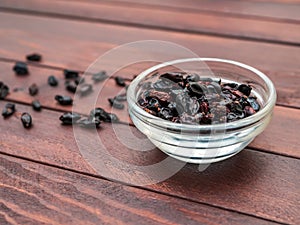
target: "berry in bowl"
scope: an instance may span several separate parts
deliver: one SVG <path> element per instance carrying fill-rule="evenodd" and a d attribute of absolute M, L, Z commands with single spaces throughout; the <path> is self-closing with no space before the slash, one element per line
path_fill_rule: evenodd
<path fill-rule="evenodd" d="M 175 158 L 186 162 L 204 164 L 220 161 L 233 156 L 243 149 L 259 134 L 264 130 L 270 121 L 276 100 L 276 92 L 274 86 L 268 77 L 256 69 L 241 63 L 228 60 L 209 58 L 192 58 L 172 61 L 160 64 L 150 68 L 140 74 L 133 80 L 128 89 L 127 96 L 130 117 L 137 128 L 149 138 L 152 143 L 165 153 Z"/>

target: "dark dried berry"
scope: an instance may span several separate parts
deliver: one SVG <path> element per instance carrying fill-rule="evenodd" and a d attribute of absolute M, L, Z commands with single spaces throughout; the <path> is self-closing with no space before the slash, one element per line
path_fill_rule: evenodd
<path fill-rule="evenodd" d="M 3 100 L 9 93 L 9 87 L 2 82 L 0 82 L 0 100 Z"/>
<path fill-rule="evenodd" d="M 95 83 L 100 82 L 108 78 L 108 77 L 105 71 L 101 71 L 97 73 L 92 75 L 92 79 Z"/>
<path fill-rule="evenodd" d="M 49 85 L 54 87 L 58 85 L 58 81 L 56 77 L 52 75 L 48 77 L 48 83 Z"/>
<path fill-rule="evenodd" d="M 80 120 L 77 122 L 81 127 L 86 128 L 99 128 L 101 123 L 100 120 L 96 119 L 92 119 L 92 120 L 88 118 L 83 118 L 85 119 Z"/>
<path fill-rule="evenodd" d="M 30 128 L 32 125 L 32 118 L 30 114 L 26 112 L 24 112 L 23 114 L 22 112 L 21 119 L 22 123 L 25 129 L 26 128 Z"/>
<path fill-rule="evenodd" d="M 208 92 L 211 93 L 220 93 L 222 91 L 221 87 L 218 83 L 214 82 L 212 82 L 208 85 L 207 86 Z"/>
<path fill-rule="evenodd" d="M 112 113 L 108 113 L 109 118 L 110 119 L 105 121 L 103 120 L 105 122 L 111 122 L 112 123 L 120 121 L 119 120 L 118 116 L 117 115 Z"/>
<path fill-rule="evenodd" d="M 165 102 L 170 101 L 171 96 L 168 93 L 154 90 L 151 90 L 149 94 L 149 95 L 151 98 L 155 98 L 159 100 L 160 103 L 167 103 Z"/>
<path fill-rule="evenodd" d="M 27 64 L 26 64 L 22 62 L 16 62 L 16 63 L 13 68 L 13 71 L 15 71 L 15 74 L 18 75 L 28 75 L 29 73 L 28 69 Z"/>
<path fill-rule="evenodd" d="M 28 90 L 29 90 L 29 94 L 32 96 L 33 96 L 37 95 L 39 90 L 37 85 L 35 83 L 31 85 Z"/>
<path fill-rule="evenodd" d="M 71 125 L 78 121 L 80 118 L 81 120 L 81 115 L 78 114 L 73 112 L 66 112 L 68 113 L 63 113 L 65 114 L 61 115 L 59 119 L 61 120 L 62 124 L 67 125 Z"/>
<path fill-rule="evenodd" d="M 172 109 L 166 108 L 161 108 L 161 109 L 158 114 L 158 116 L 162 118 L 167 120 L 171 120 L 173 118 L 173 114 L 171 110 Z"/>
<path fill-rule="evenodd" d="M 227 122 L 229 122 L 234 121 L 238 119 L 238 116 L 234 113 L 231 112 L 227 114 Z"/>
<path fill-rule="evenodd" d="M 249 97 L 247 100 L 252 108 L 256 111 L 259 111 L 260 107 L 260 105 L 258 103 L 256 98 L 254 97 Z"/>
<path fill-rule="evenodd" d="M 250 106 L 245 106 L 244 111 L 244 113 L 247 115 L 245 116 L 250 116 L 256 113 L 256 111 Z"/>
<path fill-rule="evenodd" d="M 205 91 L 206 93 L 206 89 L 205 85 L 197 83 L 198 82 L 191 82 L 188 87 L 189 92 L 191 95 L 200 97 L 200 96 L 204 95 Z"/>
<path fill-rule="evenodd" d="M 75 93 L 77 89 L 77 83 L 76 85 L 75 81 L 71 81 L 69 80 L 65 82 L 65 86 L 66 90 L 72 93 Z"/>
<path fill-rule="evenodd" d="M 158 109 L 160 106 L 160 105 L 159 101 L 155 98 L 150 98 L 148 102 L 148 106 L 147 107 L 148 109 L 158 111 Z"/>
<path fill-rule="evenodd" d="M 33 54 L 27 55 L 26 58 L 28 61 L 32 61 L 39 62 L 42 60 L 42 56 L 40 54 L 34 53 Z"/>
<path fill-rule="evenodd" d="M 171 81 L 176 83 L 181 82 L 183 81 L 183 77 L 181 73 L 172 72 L 168 72 L 168 73 L 163 74 L 159 77 L 162 78 L 167 79 Z"/>
<path fill-rule="evenodd" d="M 198 82 L 200 80 L 200 76 L 197 74 L 190 74 L 192 75 L 188 75 L 186 78 L 186 82 L 188 83 L 193 82 Z"/>
<path fill-rule="evenodd" d="M 124 104 L 117 100 L 113 98 L 109 98 L 108 100 L 111 106 L 117 109 L 124 109 L 125 105 L 124 107 Z"/>
<path fill-rule="evenodd" d="M 56 95 L 55 98 L 56 101 L 61 105 L 72 105 L 73 103 L 73 99 L 71 97 L 67 96 Z"/>
<path fill-rule="evenodd" d="M 223 86 L 224 87 L 228 86 L 229 87 L 233 89 L 234 89 L 238 87 L 238 84 L 234 83 L 224 83 Z"/>
<path fill-rule="evenodd" d="M 115 96 L 115 99 L 119 101 L 126 101 L 127 99 L 127 98 L 126 94 L 122 94 Z"/>
<path fill-rule="evenodd" d="M 42 107 L 39 101 L 40 100 L 35 100 L 32 102 L 32 106 L 35 111 L 41 111 Z"/>
<path fill-rule="evenodd" d="M 92 110 L 91 109 L 90 116 L 89 118 L 91 119 L 95 118 L 102 121 L 105 121 L 110 119 L 108 114 L 103 108 L 97 107 L 99 108 L 96 108 Z"/>
<path fill-rule="evenodd" d="M 200 80 L 201 82 L 205 82 L 209 83 L 213 82 L 213 79 L 209 77 L 201 77 Z"/>
<path fill-rule="evenodd" d="M 79 85 L 79 92 L 81 96 L 85 96 L 89 94 L 93 91 L 92 85 L 90 84 L 82 84 L 84 85 Z"/>
<path fill-rule="evenodd" d="M 79 72 L 73 70 L 65 69 L 64 72 L 65 79 L 75 79 L 79 77 Z"/>
<path fill-rule="evenodd" d="M 124 78 L 118 76 L 116 77 L 115 78 L 116 84 L 119 86 L 125 87 L 126 85 Z"/>
<path fill-rule="evenodd" d="M 13 115 L 16 110 L 15 108 L 15 104 L 11 103 L 7 103 L 4 108 L 2 112 L 2 116 L 5 118 L 9 117 L 9 116 Z"/>
<path fill-rule="evenodd" d="M 173 86 L 174 83 L 167 79 L 159 79 L 153 84 L 153 88 L 156 90 L 161 91 L 167 91 L 172 89 L 173 87 L 174 89 L 174 84 Z"/>
<path fill-rule="evenodd" d="M 248 85 L 242 84 L 238 86 L 238 90 L 244 94 L 244 95 L 249 96 L 251 92 L 252 88 Z"/>
<path fill-rule="evenodd" d="M 83 84 L 85 81 L 84 77 L 79 77 L 74 80 L 74 81 L 76 85 Z"/>
<path fill-rule="evenodd" d="M 148 103 L 148 101 L 144 100 L 146 99 L 141 98 L 138 100 L 138 104 L 143 107 L 146 107 Z"/>

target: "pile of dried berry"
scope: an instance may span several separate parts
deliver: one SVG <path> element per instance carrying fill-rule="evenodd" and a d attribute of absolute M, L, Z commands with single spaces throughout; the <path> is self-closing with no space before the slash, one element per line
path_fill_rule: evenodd
<path fill-rule="evenodd" d="M 118 122 L 119 118 L 115 114 L 106 112 L 103 108 L 95 108 L 90 112 L 89 116 L 86 117 L 73 112 L 66 112 L 59 118 L 64 125 L 79 125 L 86 128 L 96 127 L 96 128 L 100 127 L 100 122 Z M 65 89 L 72 93 L 78 92 L 81 96 L 85 96 L 89 94 L 93 91 L 93 85 L 85 82 L 84 78 L 80 76 L 78 71 L 66 69 L 63 72 L 65 80 Z M 25 76 L 30 74 L 27 64 L 23 62 L 16 62 L 13 68 L 13 70 L 17 76 Z M 121 102 L 126 100 L 126 93 L 108 99 L 108 100 L 112 107 L 119 109 L 124 109 L 125 105 Z M 60 105 L 64 106 L 73 105 L 73 97 L 61 95 L 55 95 L 54 98 Z M 2 112 L 2 116 L 6 119 L 16 112 L 15 104 L 11 103 L 7 103 Z M 32 118 L 30 114 L 26 112 L 22 113 L 19 113 L 20 118 L 24 127 L 29 129 L 32 125 Z M 91 79 L 96 83 L 103 81 L 108 78 L 106 71 L 101 71 L 92 75 Z M 9 92 L 9 87 L 1 81 L 0 83 L 0 100 L 5 99 Z M 26 61 L 40 62 L 42 58 L 41 54 L 34 53 L 26 56 Z M 32 96 L 38 95 L 39 91 L 38 85 L 34 83 L 28 87 L 28 93 Z M 55 76 L 51 75 L 47 78 L 47 82 L 51 87 L 55 87 L 59 85 L 59 81 Z M 32 100 L 32 106 L 35 111 L 41 111 L 42 107 L 38 99 Z M 118 86 L 127 87 L 124 79 L 120 77 L 114 77 L 115 81 Z M 22 88 L 15 88 L 14 91 L 24 90 Z"/>
<path fill-rule="evenodd" d="M 197 74 L 191 74 L 180 72 L 169 72 L 163 74 L 154 82 L 149 81 L 144 83 L 141 87 L 141 93 L 138 98 L 138 103 L 142 109 L 153 115 L 176 123 L 193 124 L 217 124 L 239 120 L 252 115 L 259 111 L 260 107 L 256 97 L 250 93 L 252 89 L 248 84 L 226 83 L 221 82 L 221 79 L 216 79 L 201 77 Z"/>

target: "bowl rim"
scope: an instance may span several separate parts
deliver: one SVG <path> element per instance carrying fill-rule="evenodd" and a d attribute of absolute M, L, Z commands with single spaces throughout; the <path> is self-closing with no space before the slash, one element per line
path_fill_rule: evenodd
<path fill-rule="evenodd" d="M 253 67 L 240 62 L 225 59 L 215 58 L 187 58 L 183 59 L 179 59 L 161 63 L 157 65 L 151 67 L 145 70 L 138 75 L 131 83 L 128 88 L 127 93 L 127 99 L 129 112 L 133 108 L 139 114 L 149 119 L 153 120 L 157 122 L 155 125 L 164 128 L 168 128 L 184 130 L 188 131 L 211 130 L 212 128 L 215 130 L 234 129 L 239 127 L 243 127 L 256 122 L 264 117 L 271 112 L 275 104 L 277 96 L 276 91 L 274 85 L 270 79 L 263 73 L 257 69 Z M 218 124 L 205 125 L 191 124 L 187 124 L 175 123 L 152 115 L 143 110 L 135 101 L 135 92 L 134 90 L 136 87 L 144 77 L 158 69 L 168 66 L 180 63 L 191 62 L 198 62 L 196 61 L 209 62 L 216 62 L 225 63 L 237 66 L 250 71 L 254 73 L 262 79 L 265 83 L 270 93 L 264 107 L 255 114 L 251 116 L 235 121 Z"/>

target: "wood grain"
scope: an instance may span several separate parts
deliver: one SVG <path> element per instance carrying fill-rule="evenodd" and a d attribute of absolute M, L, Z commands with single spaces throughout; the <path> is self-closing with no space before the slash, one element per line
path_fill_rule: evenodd
<path fill-rule="evenodd" d="M 147 5 L 150 7 L 163 7 L 166 9 L 170 9 L 197 11 L 203 12 L 204 11 L 211 13 L 212 12 L 235 16 L 240 16 L 256 18 L 259 20 L 279 20 L 289 22 L 299 22 L 300 18 L 299 14 L 300 6 L 298 0 L 292 0 L 286 1 L 282 0 L 274 1 L 275 0 L 249 1 L 218 0 L 208 1 L 208 0 L 199 2 L 199 1 L 188 0 L 183 2 L 179 0 L 170 0 L 162 1 L 156 0 L 152 1 L 140 0 L 114 0 L 114 2 L 121 2 L 125 4 L 140 4 Z M 92 2 L 97 2 L 94 0 L 88 0 Z"/>
<path fill-rule="evenodd" d="M 167 180 L 157 184 L 145 187 L 149 189 L 199 202 L 204 202 L 208 204 L 284 223 L 299 223 L 299 203 L 300 197 L 299 188 L 300 182 L 299 177 L 300 165 L 297 159 L 249 150 L 245 150 L 236 156 L 223 162 L 211 165 L 203 172 L 199 172 L 196 165 L 187 165 L 176 174 Z M 19 119 L 15 117 L 0 121 L 1 127 L 6 127 L 1 131 L 0 148 L 2 153 L 23 157 L 36 161 L 95 175 L 103 175 L 104 170 L 100 171 L 93 167 L 86 161 L 86 152 L 79 150 L 75 142 L 72 128 L 60 125 L 58 121 L 59 113 L 46 110 L 42 113 L 32 112 L 27 106 L 17 105 L 19 112 L 28 111 L 32 113 L 34 123 L 34 127 L 28 131 L 23 128 Z M 142 172 L 138 170 L 139 166 L 151 165 L 165 159 L 165 155 L 155 148 L 148 151 L 135 151 L 130 149 L 140 146 L 151 148 L 150 142 L 134 128 L 130 126 L 129 130 L 123 125 L 115 125 L 103 124 L 103 128 L 99 132 L 98 136 L 102 143 L 94 142 L 95 138 L 94 134 L 87 130 L 82 130 L 80 136 L 76 135 L 77 141 L 88 140 L 87 150 L 94 152 L 93 158 L 98 157 L 101 162 L 102 158 L 108 170 L 122 181 L 126 178 L 137 181 L 142 182 L 150 176 L 149 171 Z M 124 142 L 136 144 L 132 147 L 125 147 Z M 110 163 L 111 157 L 122 163 Z M 176 166 L 176 160 L 171 163 Z M 136 140 L 133 135 L 140 138 Z M 133 132 L 132 136 L 129 131 Z"/>
<path fill-rule="evenodd" d="M 112 2 L 101 2 L 55 1 L 47 0 L 42 2 L 35 0 L 28 0 L 20 2 L 16 0 L 2 0 L 0 6 L 8 10 L 19 10 L 22 12 L 35 13 L 33 12 L 51 14 L 57 16 L 59 15 L 117 23 L 122 23 L 128 25 L 145 26 L 153 28 L 176 30 L 186 32 L 205 33 L 215 35 L 225 36 L 239 38 L 247 38 L 272 42 L 288 44 L 300 44 L 300 32 L 296 31 L 300 29 L 300 24 L 287 23 L 275 21 L 267 21 L 245 18 L 230 17 L 230 15 L 222 15 L 210 14 L 198 12 L 174 11 L 163 8 L 152 8 L 127 4 L 112 4 Z M 285 32 L 278 32 L 279 30 Z"/>
<path fill-rule="evenodd" d="M 294 73 L 299 74 L 299 66 L 298 61 L 300 60 L 299 49 L 295 47 L 228 39 L 203 35 L 190 34 L 186 34 L 178 32 L 161 31 L 105 24 L 74 21 L 43 17 L 29 16 L 5 13 L 0 13 L 0 25 L 2 29 L 1 38 L 3 44 L 0 50 L 0 57 L 16 59 L 22 59 L 27 54 L 34 52 L 38 52 L 44 55 L 44 64 L 84 71 L 93 61 L 107 51 L 118 45 L 139 40 L 157 40 L 170 41 L 183 46 L 189 48 L 201 57 L 213 57 L 226 58 L 246 63 L 264 71 L 279 74 Z M 183 57 L 182 52 L 175 52 L 171 56 L 157 48 L 152 50 L 151 54 L 162 56 L 168 56 L 170 60 Z"/>
<path fill-rule="evenodd" d="M 141 220 L 143 224 L 204 224 L 208 223 L 215 224 L 270 224 L 270 222 L 260 219 L 188 201 L 118 184 L 111 182 L 53 168 L 6 156 L 0 156 L 1 192 L 3 193 L 1 196 L 0 211 L 2 216 L 0 219 L 1 224 L 38 224 L 138 224 Z"/>

